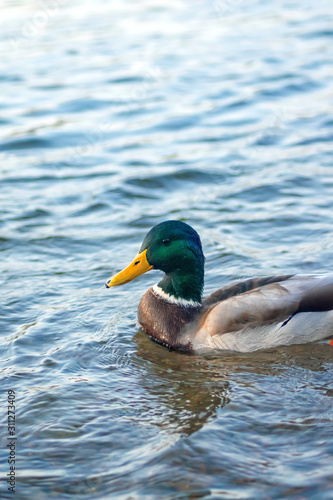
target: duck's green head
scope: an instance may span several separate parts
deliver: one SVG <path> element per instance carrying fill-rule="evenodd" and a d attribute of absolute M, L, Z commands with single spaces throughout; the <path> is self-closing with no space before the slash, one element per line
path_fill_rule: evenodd
<path fill-rule="evenodd" d="M 170 220 L 161 223 L 155 226 L 148 232 L 136 257 L 128 267 L 107 281 L 106 286 L 110 287 L 124 284 L 151 269 L 158 269 L 164 271 L 165 275 L 158 285 L 165 292 L 176 298 L 200 302 L 204 283 L 204 257 L 199 234 L 190 226 L 182 221 Z"/>

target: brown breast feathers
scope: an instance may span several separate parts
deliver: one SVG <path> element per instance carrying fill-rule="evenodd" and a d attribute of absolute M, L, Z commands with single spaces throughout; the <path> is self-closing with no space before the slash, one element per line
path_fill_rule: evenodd
<path fill-rule="evenodd" d="M 182 340 L 183 334 L 190 324 L 194 322 L 197 315 L 202 307 L 186 306 L 176 303 L 170 302 L 157 295 L 151 287 L 141 299 L 138 310 L 138 319 L 140 324 L 147 334 L 157 341 L 172 348 L 190 351 L 192 348 L 188 340 Z"/>

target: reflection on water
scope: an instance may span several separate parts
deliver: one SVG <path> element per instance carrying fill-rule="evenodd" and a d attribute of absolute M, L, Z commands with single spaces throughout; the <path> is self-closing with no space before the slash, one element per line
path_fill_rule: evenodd
<path fill-rule="evenodd" d="M 140 380 L 143 390 L 148 392 L 151 397 L 157 399 L 158 411 L 156 415 L 149 415 L 150 421 L 158 426 L 167 433 L 190 435 L 202 428 L 204 424 L 209 422 L 216 417 L 218 408 L 222 408 L 229 402 L 228 395 L 230 386 L 223 372 L 216 373 L 214 365 L 208 365 L 199 358 L 180 354 L 158 345 L 151 347 L 152 342 L 141 330 L 133 338 L 137 346 L 135 355 L 150 363 L 150 370 L 149 377 L 145 376 Z"/>

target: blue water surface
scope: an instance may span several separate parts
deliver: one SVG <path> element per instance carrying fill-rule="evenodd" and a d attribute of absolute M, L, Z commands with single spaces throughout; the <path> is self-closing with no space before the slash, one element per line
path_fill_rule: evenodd
<path fill-rule="evenodd" d="M 259 275 L 328 272 L 333 271 L 333 9 L 332 0 L 248 0 L 205 1 L 111 0 L 3 0 L 0 9 L 0 214 L 0 312 L 1 440 L 0 459 L 0 498 L 79 500 L 282 499 L 333 499 L 333 349 L 327 342 L 278 348 L 250 354 L 182 355 L 151 342 L 136 324 L 137 305 L 144 291 L 161 277 L 160 271 L 151 272 L 123 287 L 106 290 L 103 283 L 132 260 L 149 228 L 166 219 L 182 219 L 200 233 L 206 258 L 205 294 L 235 279 Z M 7 390 L 16 394 L 16 493 L 8 492 Z"/>

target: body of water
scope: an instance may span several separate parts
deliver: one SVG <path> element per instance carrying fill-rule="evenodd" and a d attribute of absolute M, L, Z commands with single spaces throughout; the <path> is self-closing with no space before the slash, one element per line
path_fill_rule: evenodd
<path fill-rule="evenodd" d="M 0 134 L 0 273 L 1 481 L 0 498 L 15 498 L 4 479 L 8 473 L 7 390 L 15 391 L 16 430 L 16 498 L 22 500 L 57 499 L 103 500 L 260 499 L 333 499 L 333 349 L 327 342 L 285 347 L 249 354 L 189 356 L 170 351 L 150 341 L 136 326 L 137 305 L 144 291 L 162 276 L 156 270 L 123 287 L 105 290 L 104 281 L 131 261 L 150 227 L 166 219 L 182 219 L 200 233 L 206 258 L 205 294 L 235 279 L 258 275 L 333 272 L 333 8 L 331 0 L 169 1 L 3 0 L 1 5 Z"/>

